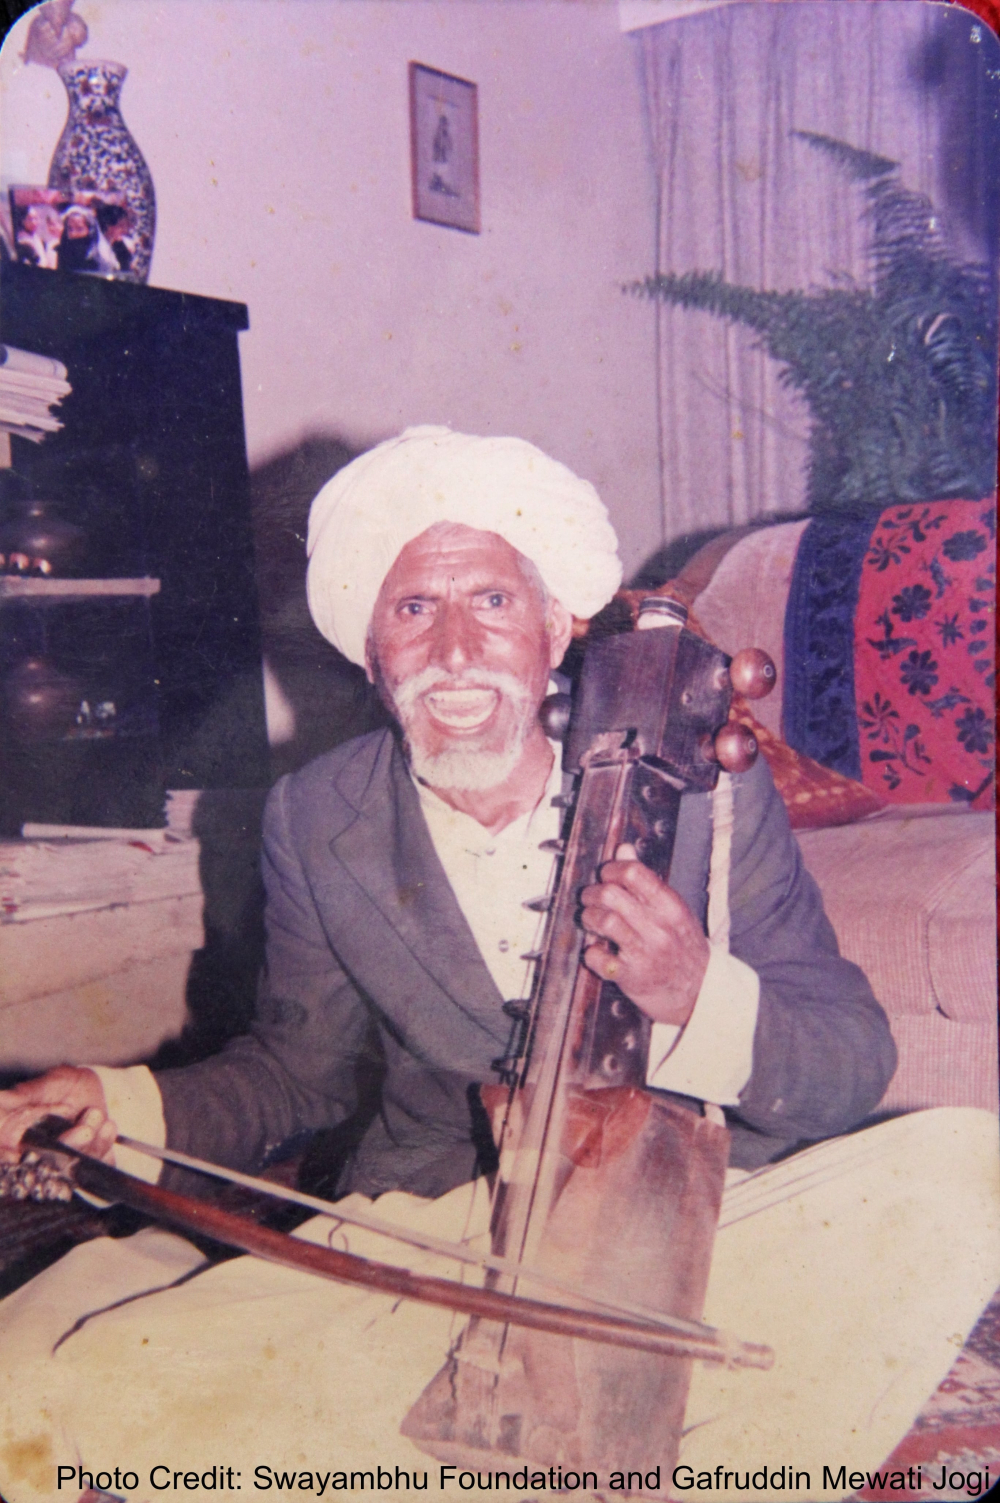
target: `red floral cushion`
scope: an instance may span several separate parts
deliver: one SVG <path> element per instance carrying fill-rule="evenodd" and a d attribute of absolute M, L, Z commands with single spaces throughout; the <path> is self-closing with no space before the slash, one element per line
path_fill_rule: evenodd
<path fill-rule="evenodd" d="M 992 803 L 994 759 L 995 503 L 951 501 L 890 507 L 879 518 L 862 565 L 855 628 L 854 678 L 863 783 L 894 803 L 959 801 L 981 809 Z"/>

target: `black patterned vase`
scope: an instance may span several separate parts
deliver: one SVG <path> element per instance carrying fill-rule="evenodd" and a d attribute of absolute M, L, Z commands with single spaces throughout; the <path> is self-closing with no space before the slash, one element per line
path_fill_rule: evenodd
<path fill-rule="evenodd" d="M 75 60 L 62 63 L 58 70 L 69 96 L 69 115 L 50 164 L 48 187 L 124 197 L 130 221 L 126 232 L 110 242 L 120 266 L 110 274 L 132 281 L 145 282 L 148 278 L 154 242 L 156 209 L 154 187 L 147 164 L 123 120 L 118 104 L 127 69 L 123 64 L 104 60 Z"/>

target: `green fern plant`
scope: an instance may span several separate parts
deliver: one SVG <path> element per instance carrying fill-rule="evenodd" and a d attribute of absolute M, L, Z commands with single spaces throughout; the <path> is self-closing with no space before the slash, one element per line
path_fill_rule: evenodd
<path fill-rule="evenodd" d="M 809 405 L 811 420 L 807 497 L 810 510 L 852 510 L 901 502 L 985 496 L 996 486 L 997 310 L 995 281 L 986 267 L 956 261 L 948 252 L 931 201 L 900 183 L 899 164 L 811 131 L 793 133 L 827 155 L 854 181 L 864 185 L 865 216 L 870 228 L 871 287 L 848 283 L 810 291 L 760 291 L 728 282 L 712 271 L 662 275 L 629 284 L 625 290 L 680 306 L 701 309 L 756 331 L 759 346 L 781 364 L 780 381 L 800 392 Z"/>

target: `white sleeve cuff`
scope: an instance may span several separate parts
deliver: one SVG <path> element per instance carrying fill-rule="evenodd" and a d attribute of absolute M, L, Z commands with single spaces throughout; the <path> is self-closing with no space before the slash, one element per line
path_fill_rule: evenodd
<path fill-rule="evenodd" d="M 145 1065 L 123 1068 L 89 1065 L 101 1083 L 109 1117 L 117 1126 L 119 1133 L 161 1148 L 166 1145 L 166 1131 L 161 1094 L 153 1074 Z M 162 1168 L 161 1162 L 119 1144 L 114 1151 L 115 1166 L 139 1179 L 154 1184 L 158 1181 Z"/>
<path fill-rule="evenodd" d="M 751 967 L 717 946 L 712 946 L 708 966 L 693 1010 L 684 1028 L 655 1022 L 652 1026 L 647 1084 L 658 1089 L 668 1090 L 720 1105 L 735 1106 L 752 1070 L 752 1054 L 759 1002 L 759 977 Z"/>

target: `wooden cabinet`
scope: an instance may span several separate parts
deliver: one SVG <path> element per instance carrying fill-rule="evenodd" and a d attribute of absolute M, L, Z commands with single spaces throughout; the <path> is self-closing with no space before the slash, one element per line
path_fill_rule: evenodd
<path fill-rule="evenodd" d="M 162 824 L 164 789 L 266 786 L 269 778 L 237 334 L 249 326 L 245 306 L 166 290 L 7 264 L 0 269 L 0 342 L 61 359 L 73 389 L 58 411 L 66 426 L 39 445 L 12 438 L 14 470 L 26 479 L 35 498 L 49 501 L 86 531 L 86 583 L 33 592 L 14 579 L 0 585 L 0 702 L 8 708 L 0 727 L 3 831 L 14 834 L 24 820 L 140 827 Z M 57 736 L 26 734 L 12 713 L 18 673 L 27 659 L 40 660 L 82 691 L 76 726 Z M 96 719 L 96 704 L 112 705 L 113 713 Z"/>

